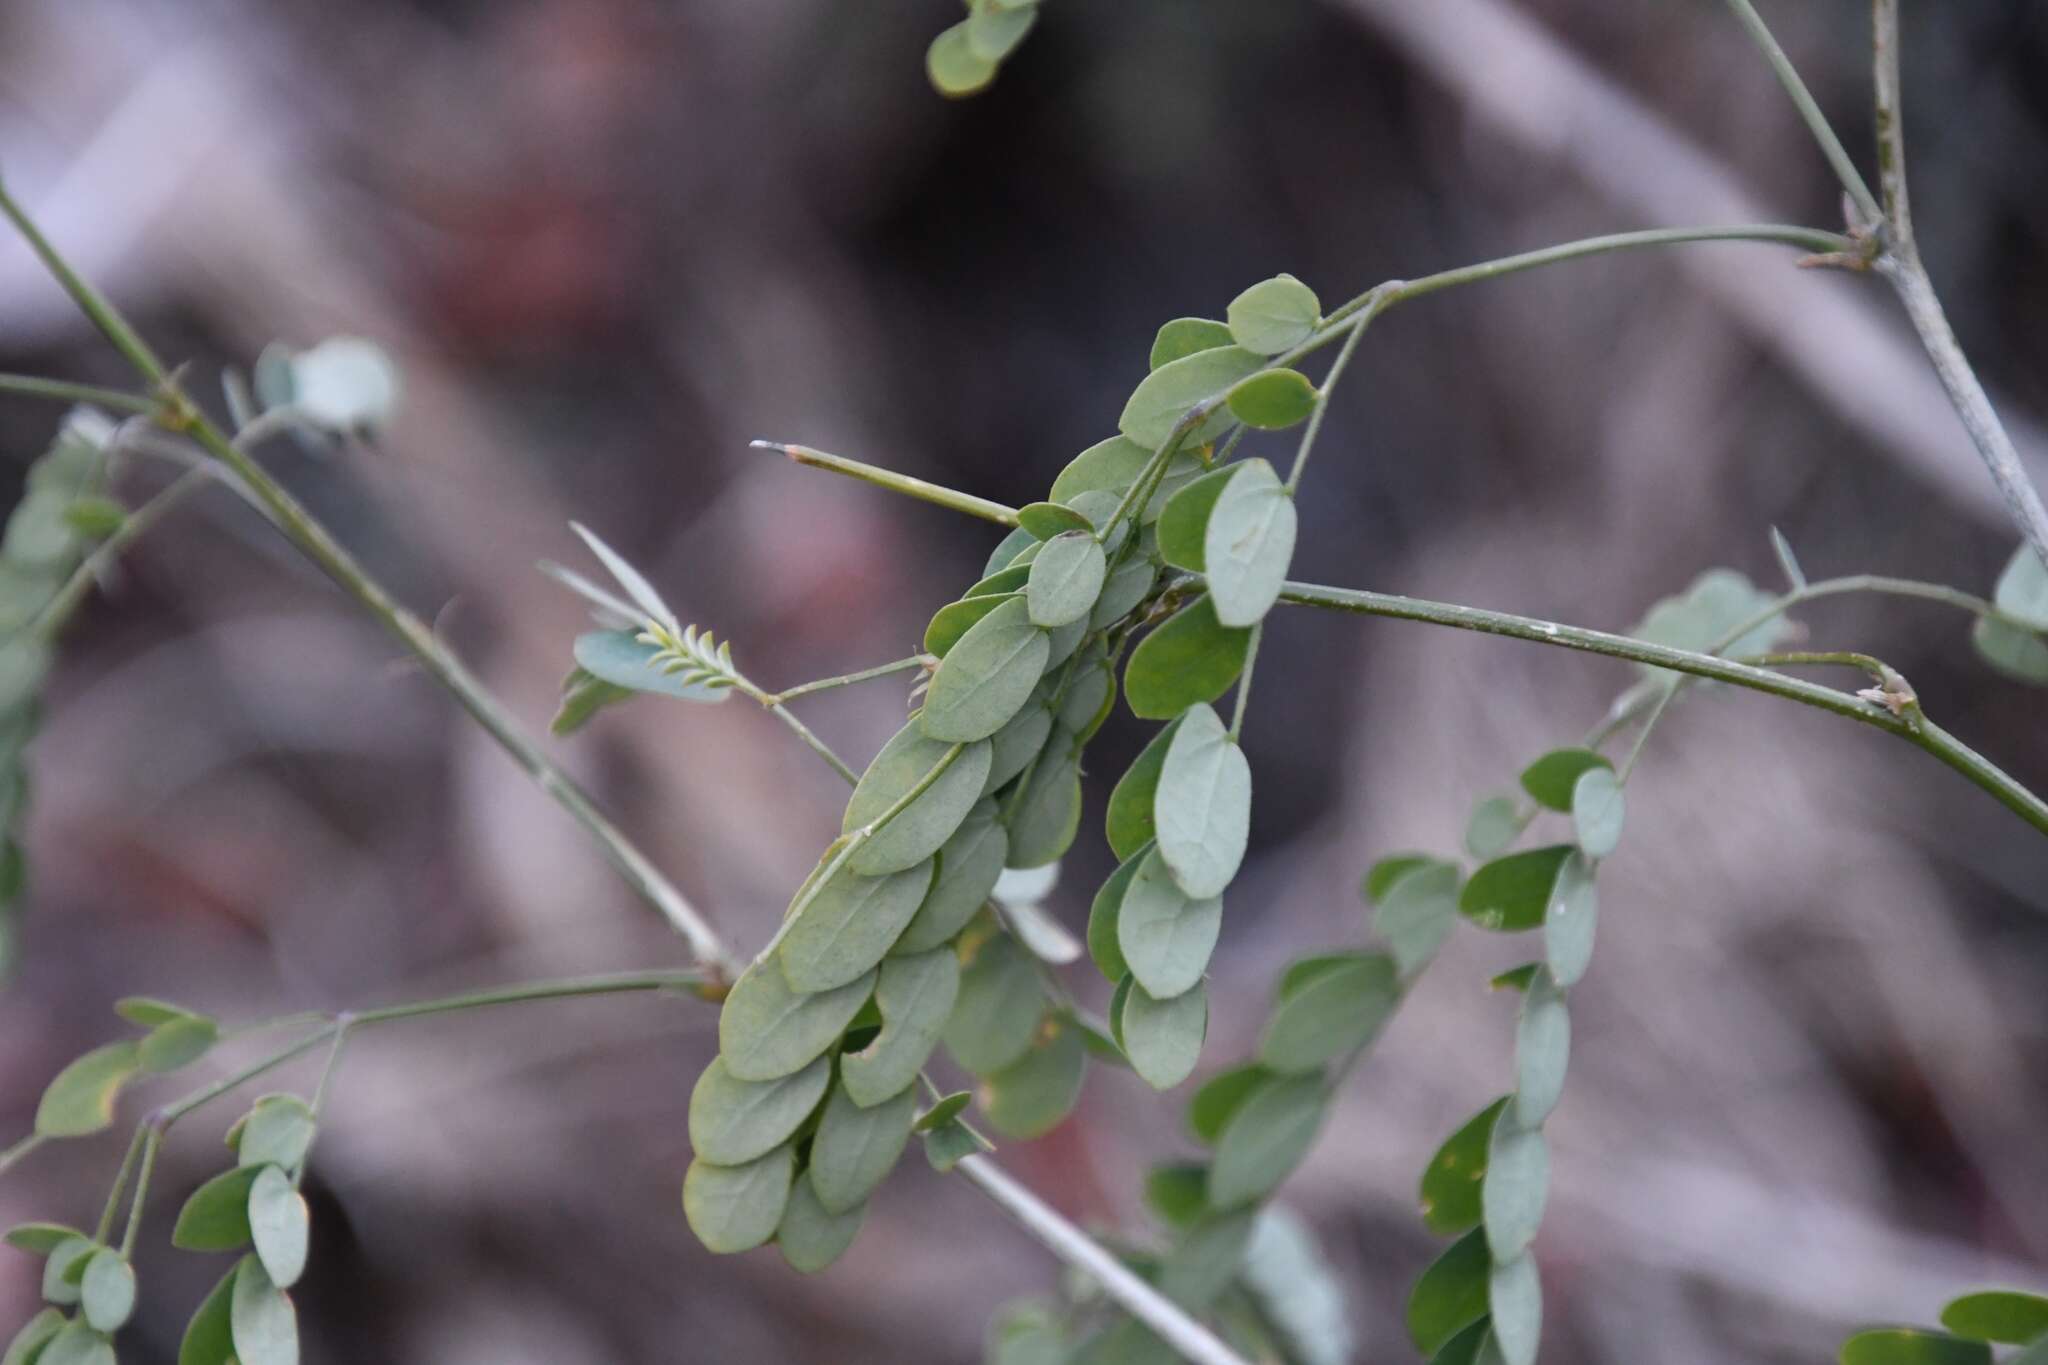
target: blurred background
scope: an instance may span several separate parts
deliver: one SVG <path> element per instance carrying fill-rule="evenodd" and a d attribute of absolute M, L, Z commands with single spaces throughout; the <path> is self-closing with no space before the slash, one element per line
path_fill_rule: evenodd
<path fill-rule="evenodd" d="M 592 525 L 771 688 L 901 657 L 987 556 L 994 528 L 747 449 L 751 437 L 800 441 L 1019 504 L 1113 426 L 1157 327 L 1285 269 L 1335 303 L 1372 284 L 1601 231 L 1759 219 L 1839 226 L 1839 196 L 1817 151 L 1721 4 L 1570 0 L 1156 0 L 1094 7 L 1057 0 L 987 95 L 954 105 L 930 92 L 922 55 L 955 3 L 16 0 L 0 10 L 0 166 L 52 235 L 211 396 L 220 365 L 341 332 L 375 337 L 404 361 L 408 405 L 381 446 L 318 459 L 278 442 L 271 466 L 539 732 L 584 614 L 533 562 L 582 559 L 565 522 Z M 1913 748 L 1764 698 L 1715 694 L 1679 707 L 1646 753 L 1578 1018 L 1541 1253 L 1551 1362 L 1815 1361 L 1861 1320 L 1930 1321 L 1949 1295 L 1985 1282 L 2048 1285 L 2048 861 L 2038 836 Z M 69 633 L 38 746 L 21 968 L 0 997 L 0 1140 L 27 1131 L 41 1085 L 65 1060 L 120 1031 L 111 1000 L 147 992 L 235 1018 L 386 1002 L 519 977 L 683 963 L 683 948 L 435 686 L 249 512 L 213 490 L 145 540 Z M 1346 381 L 1310 477 L 1296 575 L 1621 629 L 1714 563 L 1775 583 L 1766 528 L 1782 527 L 1814 577 L 1873 570 L 1988 590 L 2014 539 L 1887 292 L 1767 246 L 1715 245 L 1582 263 L 1415 302 L 1374 327 Z M 908 1159 L 876 1202 L 856 1252 L 820 1278 L 700 1251 L 679 1215 L 688 1089 L 715 1042 L 709 1008 L 637 996 L 455 1017 L 363 1036 L 350 1051 L 310 1179 L 316 1245 L 300 1300 L 309 1362 L 969 1361 L 996 1304 L 1055 1284 L 1055 1264 L 967 1187 Z M 1613 662 L 1417 625 L 1286 612 L 1273 619 L 1247 737 L 1258 789 L 1253 855 L 1230 898 L 1205 1071 L 1245 1054 L 1289 958 L 1364 938 L 1358 876 L 1388 850 L 1454 850 L 1470 803 L 1591 725 L 1632 674 Z M 2048 478 L 2048 8 L 1986 0 L 1907 7 L 1906 84 L 1920 236 L 1964 342 L 2042 478 Z M 1362 1362 L 1409 1358 L 1399 1306 L 1438 1246 L 1417 1219 L 1414 1180 L 1438 1140 L 1507 1085 L 1515 1001 L 1483 987 L 1523 949 L 1466 929 L 1422 981 L 1286 1190 L 1340 1275 Z M 744 951 L 757 947 L 837 822 L 844 791 L 770 716 L 637 700 L 550 747 Z M 1814 647 L 1873 651 L 1910 677 L 1933 715 L 2037 789 L 2048 783 L 2048 704 L 1974 660 L 1963 620 L 1934 606 L 1837 598 L 1803 615 Z M 1001 1159 L 1075 1219 L 1139 1234 L 1138 1171 L 1185 1146 L 1176 1097 L 1098 1068 L 1072 1121 Z M 124 1361 L 164 1361 L 220 1266 L 165 1245 L 177 1203 L 221 1164 L 226 1109 L 180 1126 L 159 1174 Z M 0 244 L 0 369 L 126 384 L 122 367 L 12 240 Z M 1867 6 L 1771 4 L 1780 36 L 1860 158 L 1868 144 Z M 0 1220 L 93 1218 L 125 1134 L 45 1148 L 0 1181 Z M 1052 906 L 1073 928 L 1107 867 L 1100 804 L 1148 730 L 1121 713 L 1092 748 L 1088 814 Z M 810 723 L 859 765 L 902 723 L 904 689 L 893 679 L 805 702 Z M 0 402 L 0 494 L 50 440 L 57 408 Z M 37 1263 L 0 1255 L 0 1325 L 33 1311 Z M 163 478 L 138 465 L 120 490 L 133 502 Z"/>

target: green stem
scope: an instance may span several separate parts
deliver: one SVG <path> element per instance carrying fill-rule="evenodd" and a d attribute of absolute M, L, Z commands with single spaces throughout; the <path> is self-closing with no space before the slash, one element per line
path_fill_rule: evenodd
<path fill-rule="evenodd" d="M 1348 325 L 1349 331 L 1344 343 L 1326 375 L 1315 400 L 1285 485 L 1291 495 L 1298 487 L 1308 459 L 1322 426 L 1331 396 L 1372 320 L 1385 306 L 1383 294 L 1360 311 Z"/>
<path fill-rule="evenodd" d="M 1472 607 L 1360 590 L 1291 582 L 1283 586 L 1281 601 L 1349 612 L 1431 623 L 1603 655 L 1730 684 L 1808 705 L 1893 734 L 1928 751 L 2044 834 L 2048 834 L 2048 803 L 1931 721 L 1921 720 L 1915 725 L 1851 694 L 1757 667 L 1600 631 Z"/>
<path fill-rule="evenodd" d="M 157 412 L 157 405 L 143 398 L 115 389 L 14 374 L 0 374 L 0 392 L 60 402 L 93 404 L 143 416 Z"/>
<path fill-rule="evenodd" d="M 169 382 L 169 375 L 162 363 L 130 324 L 94 287 L 77 274 L 0 184 L 0 213 L 7 217 L 49 271 L 98 330 L 117 348 L 133 368 L 154 387 L 161 388 Z M 146 410 L 157 411 L 155 404 Z"/>
<path fill-rule="evenodd" d="M 765 692 L 735 670 L 731 675 L 737 687 L 783 722 L 804 744 L 816 753 L 841 776 L 851 783 L 858 783 L 858 774 L 837 755 L 835 751 L 800 719 L 781 704 L 777 696 Z"/>
<path fill-rule="evenodd" d="M 1238 681 L 1231 722 L 1228 733 L 1230 739 L 1235 742 L 1240 738 L 1243 724 L 1246 715 L 1254 672 L 1263 634 L 1264 622 L 1260 621 L 1253 626 L 1248 641 L 1245 661 Z"/>
<path fill-rule="evenodd" d="M 131 1258 L 139 1232 L 140 1223 L 155 1165 L 162 1144 L 163 1132 L 159 1123 L 145 1123 L 138 1131 L 143 1134 L 143 1151 L 120 1247 L 120 1255 L 125 1260 Z"/>
<path fill-rule="evenodd" d="M 1875 226 L 1885 217 L 1870 189 L 1812 95 L 1750 0 L 1727 0 L 1735 17 L 1761 52 L 1798 111 L 1845 190 L 1853 200 L 1864 223 Z"/>
<path fill-rule="evenodd" d="M 756 440 L 750 443 L 753 448 L 776 451 L 801 464 L 832 471 L 881 486 L 914 498 L 1014 527 L 1017 523 L 1015 511 L 1000 504 L 905 475 L 801 445 Z"/>
<path fill-rule="evenodd" d="M 145 1134 L 152 1125 L 144 1124 L 136 1128 L 109 1193 L 93 1237 L 94 1242 L 104 1245 L 108 1243 L 124 1192 L 145 1144 Z"/>
<path fill-rule="evenodd" d="M 38 1149 L 46 1140 L 41 1134 L 31 1133 L 0 1152 L 0 1175 L 4 1175 L 12 1166 Z"/>
<path fill-rule="evenodd" d="M 1760 654 L 1746 657 L 1743 662 L 1763 667 L 1798 666 L 1837 666 L 1854 668 L 1876 678 L 1882 678 L 1886 668 L 1882 661 L 1868 654 L 1846 651 L 1786 651 Z"/>
<path fill-rule="evenodd" d="M 929 657 L 921 653 L 900 660 L 852 673 L 816 680 L 791 687 L 767 696 L 766 701 L 770 704 L 784 703 L 799 697 L 826 690 L 890 675 L 924 665 Z"/>
<path fill-rule="evenodd" d="M 1642 726 L 1637 733 L 1626 759 L 1618 772 L 1617 779 L 1619 784 L 1626 785 L 1643 753 L 1649 738 L 1681 689 L 1679 683 L 1674 682 L 1663 686 Z"/>
<path fill-rule="evenodd" d="M 95 583 L 126 548 L 150 530 L 175 507 L 213 478 L 213 470 L 205 466 L 187 469 L 178 478 L 132 512 L 84 559 L 47 603 L 31 629 L 44 640 L 52 639 L 59 633 Z"/>

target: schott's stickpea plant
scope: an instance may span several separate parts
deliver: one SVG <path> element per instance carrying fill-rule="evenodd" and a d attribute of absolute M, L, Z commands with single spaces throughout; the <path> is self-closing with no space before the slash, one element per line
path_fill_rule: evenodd
<path fill-rule="evenodd" d="M 797 1271 L 821 1270 L 853 1245 L 874 1192 L 915 1138 L 934 1169 L 966 1178 L 1077 1271 L 1061 1295 L 1012 1304 L 991 1329 L 990 1358 L 1003 1363 L 1347 1359 L 1349 1332 L 1312 1240 L 1268 1199 L 1312 1148 L 1334 1094 L 1458 924 L 1529 938 L 1531 961 L 1491 983 L 1520 993 L 1512 1088 L 1451 1133 L 1419 1177 L 1422 1218 L 1449 1246 L 1415 1278 L 1406 1324 L 1423 1359 L 1531 1365 L 1542 1336 L 1538 1236 L 1552 1158 L 1544 1124 L 1562 1098 L 1571 1043 L 1570 993 L 1593 959 L 1600 865 L 1622 847 L 1630 776 L 1671 703 L 1711 682 L 1762 693 L 1878 729 L 1924 750 L 2048 838 L 2048 803 L 1940 726 L 1907 678 L 1866 653 L 1785 649 L 1792 611 L 1847 592 L 1922 598 L 1957 609 L 1982 660 L 2021 685 L 2048 686 L 2048 515 L 1945 321 L 1913 239 L 1899 111 L 1895 0 L 1874 0 L 1879 195 L 1872 193 L 1748 0 L 1728 0 L 1806 119 L 1846 191 L 1846 229 L 1746 225 L 1628 231 L 1371 287 L 1333 309 L 1287 274 L 1245 288 L 1218 319 L 1183 317 L 1162 325 L 1113 433 L 1068 461 L 1040 500 L 1018 509 L 799 445 L 757 445 L 1001 527 L 981 578 L 936 610 L 912 652 L 897 661 L 774 691 L 743 673 L 732 645 L 671 612 L 654 584 L 589 530 L 576 528 L 604 575 L 544 566 L 594 608 L 598 627 L 576 639 L 555 733 L 642 693 L 710 704 L 741 695 L 772 713 L 851 787 L 841 825 L 763 946 L 743 957 L 518 725 L 442 641 L 383 589 L 257 458 L 274 436 L 340 443 L 376 430 L 399 399 L 399 376 L 375 345 L 346 337 L 225 375 L 222 425 L 0 188 L 0 208 L 138 376 L 133 392 L 0 375 L 0 393 L 74 404 L 0 537 L 0 960 L 8 959 L 26 882 L 20 823 L 41 687 L 57 642 L 106 565 L 202 485 L 226 485 L 383 625 L 597 844 L 684 941 L 683 965 L 231 1027 L 155 998 L 115 1004 L 134 1031 L 75 1060 L 48 1085 L 30 1133 L 0 1156 L 3 1172 L 45 1143 L 111 1128 L 123 1089 L 259 1035 L 280 1041 L 140 1119 L 95 1227 L 22 1224 L 6 1240 L 43 1261 L 45 1307 L 14 1335 L 3 1365 L 107 1365 L 139 1291 L 131 1264 L 163 1135 L 189 1115 L 309 1053 L 327 1059 L 313 1095 L 263 1094 L 226 1130 L 231 1165 L 189 1197 L 169 1228 L 176 1247 L 235 1258 L 189 1322 L 180 1365 L 293 1365 L 299 1352 L 291 1289 L 307 1267 L 308 1209 L 299 1189 L 347 1041 L 358 1031 L 427 1015 L 615 992 L 668 992 L 717 1007 L 719 1048 L 686 1100 L 693 1159 L 682 1179 L 682 1210 L 706 1248 L 734 1254 L 772 1244 Z M 1892 284 L 2011 513 L 2021 544 L 1988 595 L 1868 573 L 1812 580 L 1774 530 L 1782 591 L 1712 568 L 1624 634 L 1291 578 L 1298 496 L 1333 392 L 1384 312 L 1439 291 L 1615 252 L 1718 241 L 1803 253 L 1784 263 L 1879 277 Z M 1362 871 L 1372 940 L 1303 957 L 1281 974 L 1253 1056 L 1205 1060 L 1208 964 L 1247 843 L 1254 776 L 1241 746 L 1265 618 L 1279 606 L 1395 617 L 1604 655 L 1636 665 L 1634 680 L 1578 742 L 1532 757 L 1515 791 L 1479 800 L 1457 847 L 1382 856 Z M 1192 1152 L 1141 1177 L 1153 1232 L 1105 1243 L 1074 1227 L 992 1163 L 990 1137 L 1029 1141 L 1063 1120 L 1094 1064 L 1128 1070 L 1160 1091 L 1187 1084 L 1209 1062 L 1185 1114 Z M 1939 1329 L 1876 1327 L 1844 1344 L 1849 1365 L 1989 1365 L 1995 1342 L 2021 1346 L 2008 1365 L 2048 1363 L 2048 1297 L 1987 1290 L 1952 1302 Z M 1120 707 L 1158 728 L 1109 794 L 1104 836 L 1116 859 L 1078 942 L 1038 906 L 1079 831 L 1087 744 Z M 819 690 L 892 677 L 910 693 L 907 723 L 861 770 L 841 759 L 790 707 Z M 932 82 L 952 96 L 985 88 L 1037 19 L 1036 0 L 977 0 L 929 49 Z M 179 477 L 132 509 L 112 496 L 118 467 L 140 458 L 173 462 Z M 1084 959 L 1113 987 L 1106 1018 L 1080 1006 L 1066 977 Z M 1807 679 L 1814 667 L 1863 677 L 1853 692 Z"/>

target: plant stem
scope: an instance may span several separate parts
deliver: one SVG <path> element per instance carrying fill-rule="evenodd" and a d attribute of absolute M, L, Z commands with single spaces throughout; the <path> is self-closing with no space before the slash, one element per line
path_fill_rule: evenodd
<path fill-rule="evenodd" d="M 30 1133 L 10 1146 L 0 1153 L 0 1175 L 4 1175 L 15 1164 L 39 1148 L 46 1140 L 41 1134 Z"/>
<path fill-rule="evenodd" d="M 1853 695 L 1765 669 L 1619 635 L 1478 608 L 1366 591 L 1292 582 L 1283 587 L 1280 600 L 1308 606 L 1429 623 L 1519 639 L 1618 658 L 1739 686 L 1815 707 L 1885 731 L 1921 747 L 1977 785 L 2042 833 L 2048 834 L 2048 803 L 1931 721 L 1920 720 L 1917 726 Z"/>
<path fill-rule="evenodd" d="M 1754 7 L 1750 0 L 1728 0 L 1730 9 L 1760 51 L 1799 112 L 1865 224 L 1876 225 L 1885 217 L 1870 189 L 1798 73 Z"/>
<path fill-rule="evenodd" d="M 1891 282 L 1967 434 L 1986 465 L 2024 539 L 2048 568 L 2048 508 L 2022 466 L 2017 450 L 1953 333 L 1919 252 L 1910 208 L 1901 107 L 1897 0 L 1872 0 L 1876 139 L 1885 210 L 1885 251 L 1877 262 L 1879 271 Z"/>
<path fill-rule="evenodd" d="M 820 679 L 791 687 L 768 695 L 766 699 L 769 703 L 783 703 L 801 696 L 893 674 L 924 665 L 929 656 L 920 653 L 909 657 L 857 672 Z"/>
<path fill-rule="evenodd" d="M 1014 527 L 1016 523 L 1015 511 L 993 502 L 912 477 L 804 446 L 761 440 L 750 442 L 752 447 L 780 452 L 798 463 L 828 470 L 882 486 L 918 499 Z"/>
<path fill-rule="evenodd" d="M 1013 1180 L 984 1155 L 970 1155 L 961 1159 L 954 1168 L 1064 1261 L 1094 1278 L 1109 1296 L 1158 1335 L 1185 1359 L 1203 1365 L 1247 1365 L 1246 1361 L 1212 1333 L 1152 1287 L 1023 1186 Z"/>
<path fill-rule="evenodd" d="M 1385 305 L 1385 295 L 1375 295 L 1373 301 L 1360 310 L 1348 324 L 1349 330 L 1344 343 L 1326 375 L 1315 400 L 1285 485 L 1286 490 L 1291 494 L 1298 488 L 1309 456 L 1320 431 L 1331 396 L 1370 322 Z"/>
<path fill-rule="evenodd" d="M 47 603 L 31 629 L 45 640 L 56 637 L 94 584 L 118 556 L 186 498 L 213 479 L 213 470 L 207 466 L 187 469 L 178 478 L 132 512 L 84 559 Z"/>
<path fill-rule="evenodd" d="M 132 1256 L 150 1183 L 163 1138 L 163 1131 L 160 1124 L 146 1121 L 138 1131 L 143 1141 L 143 1151 L 120 1247 L 120 1255 L 125 1261 Z"/>
<path fill-rule="evenodd" d="M 1264 621 L 1259 621 L 1253 625 L 1247 644 L 1245 661 L 1239 677 L 1228 736 L 1233 743 L 1240 738 L 1243 723 L 1246 715 L 1254 671 L 1263 635 Z"/>
<path fill-rule="evenodd" d="M 121 1198 L 145 1144 L 145 1133 L 151 1125 L 137 1125 L 111 1188 L 93 1236 L 94 1242 L 104 1245 L 108 1242 L 120 1204 Z"/>
<path fill-rule="evenodd" d="M 60 402 L 87 403 L 145 416 L 153 414 L 157 406 L 146 399 L 115 389 L 14 374 L 0 374 L 0 392 Z"/>

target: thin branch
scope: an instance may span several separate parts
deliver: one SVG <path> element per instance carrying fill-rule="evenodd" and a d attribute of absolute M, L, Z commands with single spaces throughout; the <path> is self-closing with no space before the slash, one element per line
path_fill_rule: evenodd
<path fill-rule="evenodd" d="M 886 676 L 924 665 L 931 657 L 922 653 L 864 670 L 803 683 L 768 695 L 767 700 L 772 703 L 785 703 L 800 696 Z"/>
<path fill-rule="evenodd" d="M 1059 1257 L 1094 1278 L 1109 1295 L 1187 1360 L 1202 1365 L 1249 1365 L 1208 1330 L 984 1156 L 972 1155 L 962 1158 L 954 1168 L 997 1203 L 1008 1214 Z"/>
<path fill-rule="evenodd" d="M 1754 666 L 1610 633 L 1478 608 L 1360 590 L 1291 582 L 1284 586 L 1279 600 L 1329 609 L 1431 623 L 1604 655 L 1730 684 L 1808 705 L 1885 731 L 1923 748 L 1985 791 L 2041 832 L 2048 835 L 2048 803 L 1939 726 L 1925 719 L 1912 723 L 1851 694 Z"/>
<path fill-rule="evenodd" d="M 136 415 L 147 416 L 157 412 L 157 405 L 144 398 L 119 390 L 95 386 L 14 374 L 0 374 L 0 392 L 60 402 L 92 404 L 124 411 Z"/>
<path fill-rule="evenodd" d="M 1866 225 L 1876 225 L 1884 216 L 1868 185 L 1794 67 L 1750 0 L 1728 0 L 1731 11 L 1761 52 L 1798 111 Z"/>
<path fill-rule="evenodd" d="M 925 481 L 801 445 L 755 440 L 750 447 L 780 452 L 800 464 L 830 470 L 858 479 L 879 484 L 918 499 L 1011 526 L 1016 526 L 1015 512 L 996 503 Z"/>
<path fill-rule="evenodd" d="M 123 520 L 78 566 L 46 604 L 31 629 L 45 640 L 55 637 L 91 589 L 121 553 L 184 500 L 216 477 L 216 470 L 210 466 L 195 466 L 186 470 L 168 486 L 128 514 Z"/>

